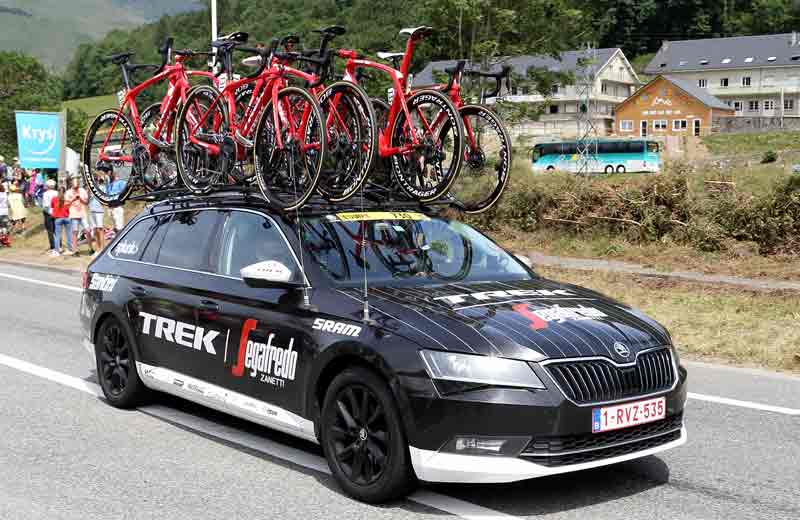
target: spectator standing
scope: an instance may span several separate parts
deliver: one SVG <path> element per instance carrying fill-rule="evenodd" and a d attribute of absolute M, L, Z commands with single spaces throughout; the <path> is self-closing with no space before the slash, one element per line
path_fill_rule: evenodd
<path fill-rule="evenodd" d="M 52 215 L 52 202 L 55 197 L 57 197 L 58 193 L 55 189 L 56 184 L 54 180 L 48 179 L 45 184 L 45 190 L 42 196 L 42 207 L 43 211 L 44 225 L 48 235 L 50 249 L 49 253 L 52 254 L 58 251 L 56 246 L 55 237 L 55 221 Z"/>
<path fill-rule="evenodd" d="M 35 202 L 37 206 L 42 206 L 42 198 L 45 188 L 46 177 L 41 169 L 36 173 L 35 177 L 33 197 Z"/>
<path fill-rule="evenodd" d="M 0 181 L 6 181 L 11 182 L 11 177 L 10 177 L 12 170 L 8 167 L 4 161 L 4 157 L 0 154 Z"/>
<path fill-rule="evenodd" d="M 8 236 L 9 231 L 8 214 L 9 210 L 8 205 L 8 194 L 6 191 L 7 184 L 4 178 L 0 184 L 0 246 L 10 246 L 10 240 Z"/>
<path fill-rule="evenodd" d="M 69 207 L 69 217 L 71 224 L 70 230 L 74 247 L 73 252 L 77 255 L 79 227 L 83 227 L 86 232 L 87 240 L 91 254 L 93 254 L 91 230 L 88 229 L 87 220 L 88 194 L 79 184 L 79 178 L 76 176 L 71 179 L 71 187 L 65 194 L 65 200 Z"/>
<path fill-rule="evenodd" d="M 11 184 L 11 191 L 8 196 L 9 216 L 12 223 L 12 229 L 18 233 L 23 233 L 25 230 L 25 224 L 27 215 L 27 211 L 22 194 L 16 184 Z"/>
<path fill-rule="evenodd" d="M 104 208 L 97 197 L 93 193 L 89 193 L 89 203 L 88 207 L 89 211 L 89 227 L 92 231 L 96 245 L 96 249 L 98 252 L 103 250 L 105 246 Z"/>
<path fill-rule="evenodd" d="M 30 181 L 26 171 L 22 170 L 20 172 L 18 184 L 19 191 L 22 196 L 24 205 L 26 207 L 28 207 L 30 203 L 29 196 L 29 191 Z"/>
<path fill-rule="evenodd" d="M 125 180 L 116 178 L 116 174 L 112 171 L 108 178 L 108 188 L 107 193 L 111 196 L 115 197 L 121 194 L 125 188 L 127 183 Z M 115 233 L 119 233 L 123 229 L 125 224 L 124 219 L 124 209 L 122 206 L 118 206 L 111 209 L 112 222 Z"/>
<path fill-rule="evenodd" d="M 64 251 L 61 247 L 61 241 L 62 231 L 66 236 L 65 240 L 68 248 L 68 254 L 73 255 L 74 253 L 69 214 L 70 216 L 70 207 L 66 200 L 66 191 L 63 186 L 58 189 L 57 197 L 53 197 L 51 205 L 55 231 L 55 247 L 51 255 L 58 256 Z"/>

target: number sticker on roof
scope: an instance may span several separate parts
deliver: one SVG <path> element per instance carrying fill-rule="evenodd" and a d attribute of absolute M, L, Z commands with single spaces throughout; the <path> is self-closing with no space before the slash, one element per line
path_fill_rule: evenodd
<path fill-rule="evenodd" d="M 349 212 L 345 213 L 337 213 L 336 216 L 341 222 L 362 221 L 389 220 L 401 220 L 424 221 L 430 220 L 430 218 L 423 214 L 416 212 Z"/>

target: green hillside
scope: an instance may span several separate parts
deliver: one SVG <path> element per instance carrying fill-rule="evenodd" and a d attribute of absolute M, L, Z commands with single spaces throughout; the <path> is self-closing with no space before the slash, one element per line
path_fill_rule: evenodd
<path fill-rule="evenodd" d="M 57 71 L 63 70 L 71 59 L 79 44 L 99 39 L 113 29 L 131 29 L 157 19 L 164 14 L 199 8 L 198 2 L 190 0 L 1 0 L 0 8 L 0 50 L 14 50 L 35 56 L 48 66 Z"/>
<path fill-rule="evenodd" d="M 63 108 L 66 109 L 81 110 L 91 117 L 93 117 L 105 109 L 117 107 L 117 100 L 116 95 L 106 95 L 70 100 L 63 102 Z"/>

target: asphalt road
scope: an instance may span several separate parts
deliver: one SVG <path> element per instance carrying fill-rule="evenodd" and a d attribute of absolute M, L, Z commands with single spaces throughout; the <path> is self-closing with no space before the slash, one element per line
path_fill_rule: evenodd
<path fill-rule="evenodd" d="M 343 496 L 330 476 L 318 447 L 169 397 L 136 411 L 118 411 L 99 399 L 92 362 L 82 344 L 78 318 L 80 276 L 0 264 L 0 519 L 168 518 L 172 519 L 305 518 L 383 519 L 461 517 L 471 519 L 507 518 L 586 519 L 800 519 L 800 378 L 756 371 L 689 363 L 691 393 L 686 414 L 689 441 L 684 447 L 656 456 L 584 472 L 505 485 L 426 485 L 408 500 L 379 507 L 364 505 Z"/>

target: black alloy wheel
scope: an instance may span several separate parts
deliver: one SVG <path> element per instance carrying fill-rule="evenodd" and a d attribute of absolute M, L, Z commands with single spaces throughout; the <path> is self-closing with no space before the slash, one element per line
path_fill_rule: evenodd
<path fill-rule="evenodd" d="M 386 382 L 372 370 L 362 367 L 351 367 L 338 374 L 332 381 L 325 394 L 319 428 L 322 446 L 332 474 L 347 494 L 359 500 L 371 503 L 379 503 L 405 496 L 413 489 L 416 479 L 411 464 L 408 446 L 399 413 L 392 394 Z"/>
<path fill-rule="evenodd" d="M 380 404 L 368 388 L 358 385 L 347 386 L 336 398 L 336 421 L 327 432 L 333 439 L 335 457 L 346 476 L 355 483 L 362 485 L 371 484 L 378 480 L 386 467 L 389 435 L 386 425 L 386 417 Z"/>
<path fill-rule="evenodd" d="M 139 404 L 143 399 L 147 391 L 138 376 L 135 360 L 135 354 L 130 341 L 120 322 L 115 317 L 109 317 L 102 323 L 95 340 L 95 350 L 98 378 L 105 397 L 114 407 L 128 408 Z"/>

